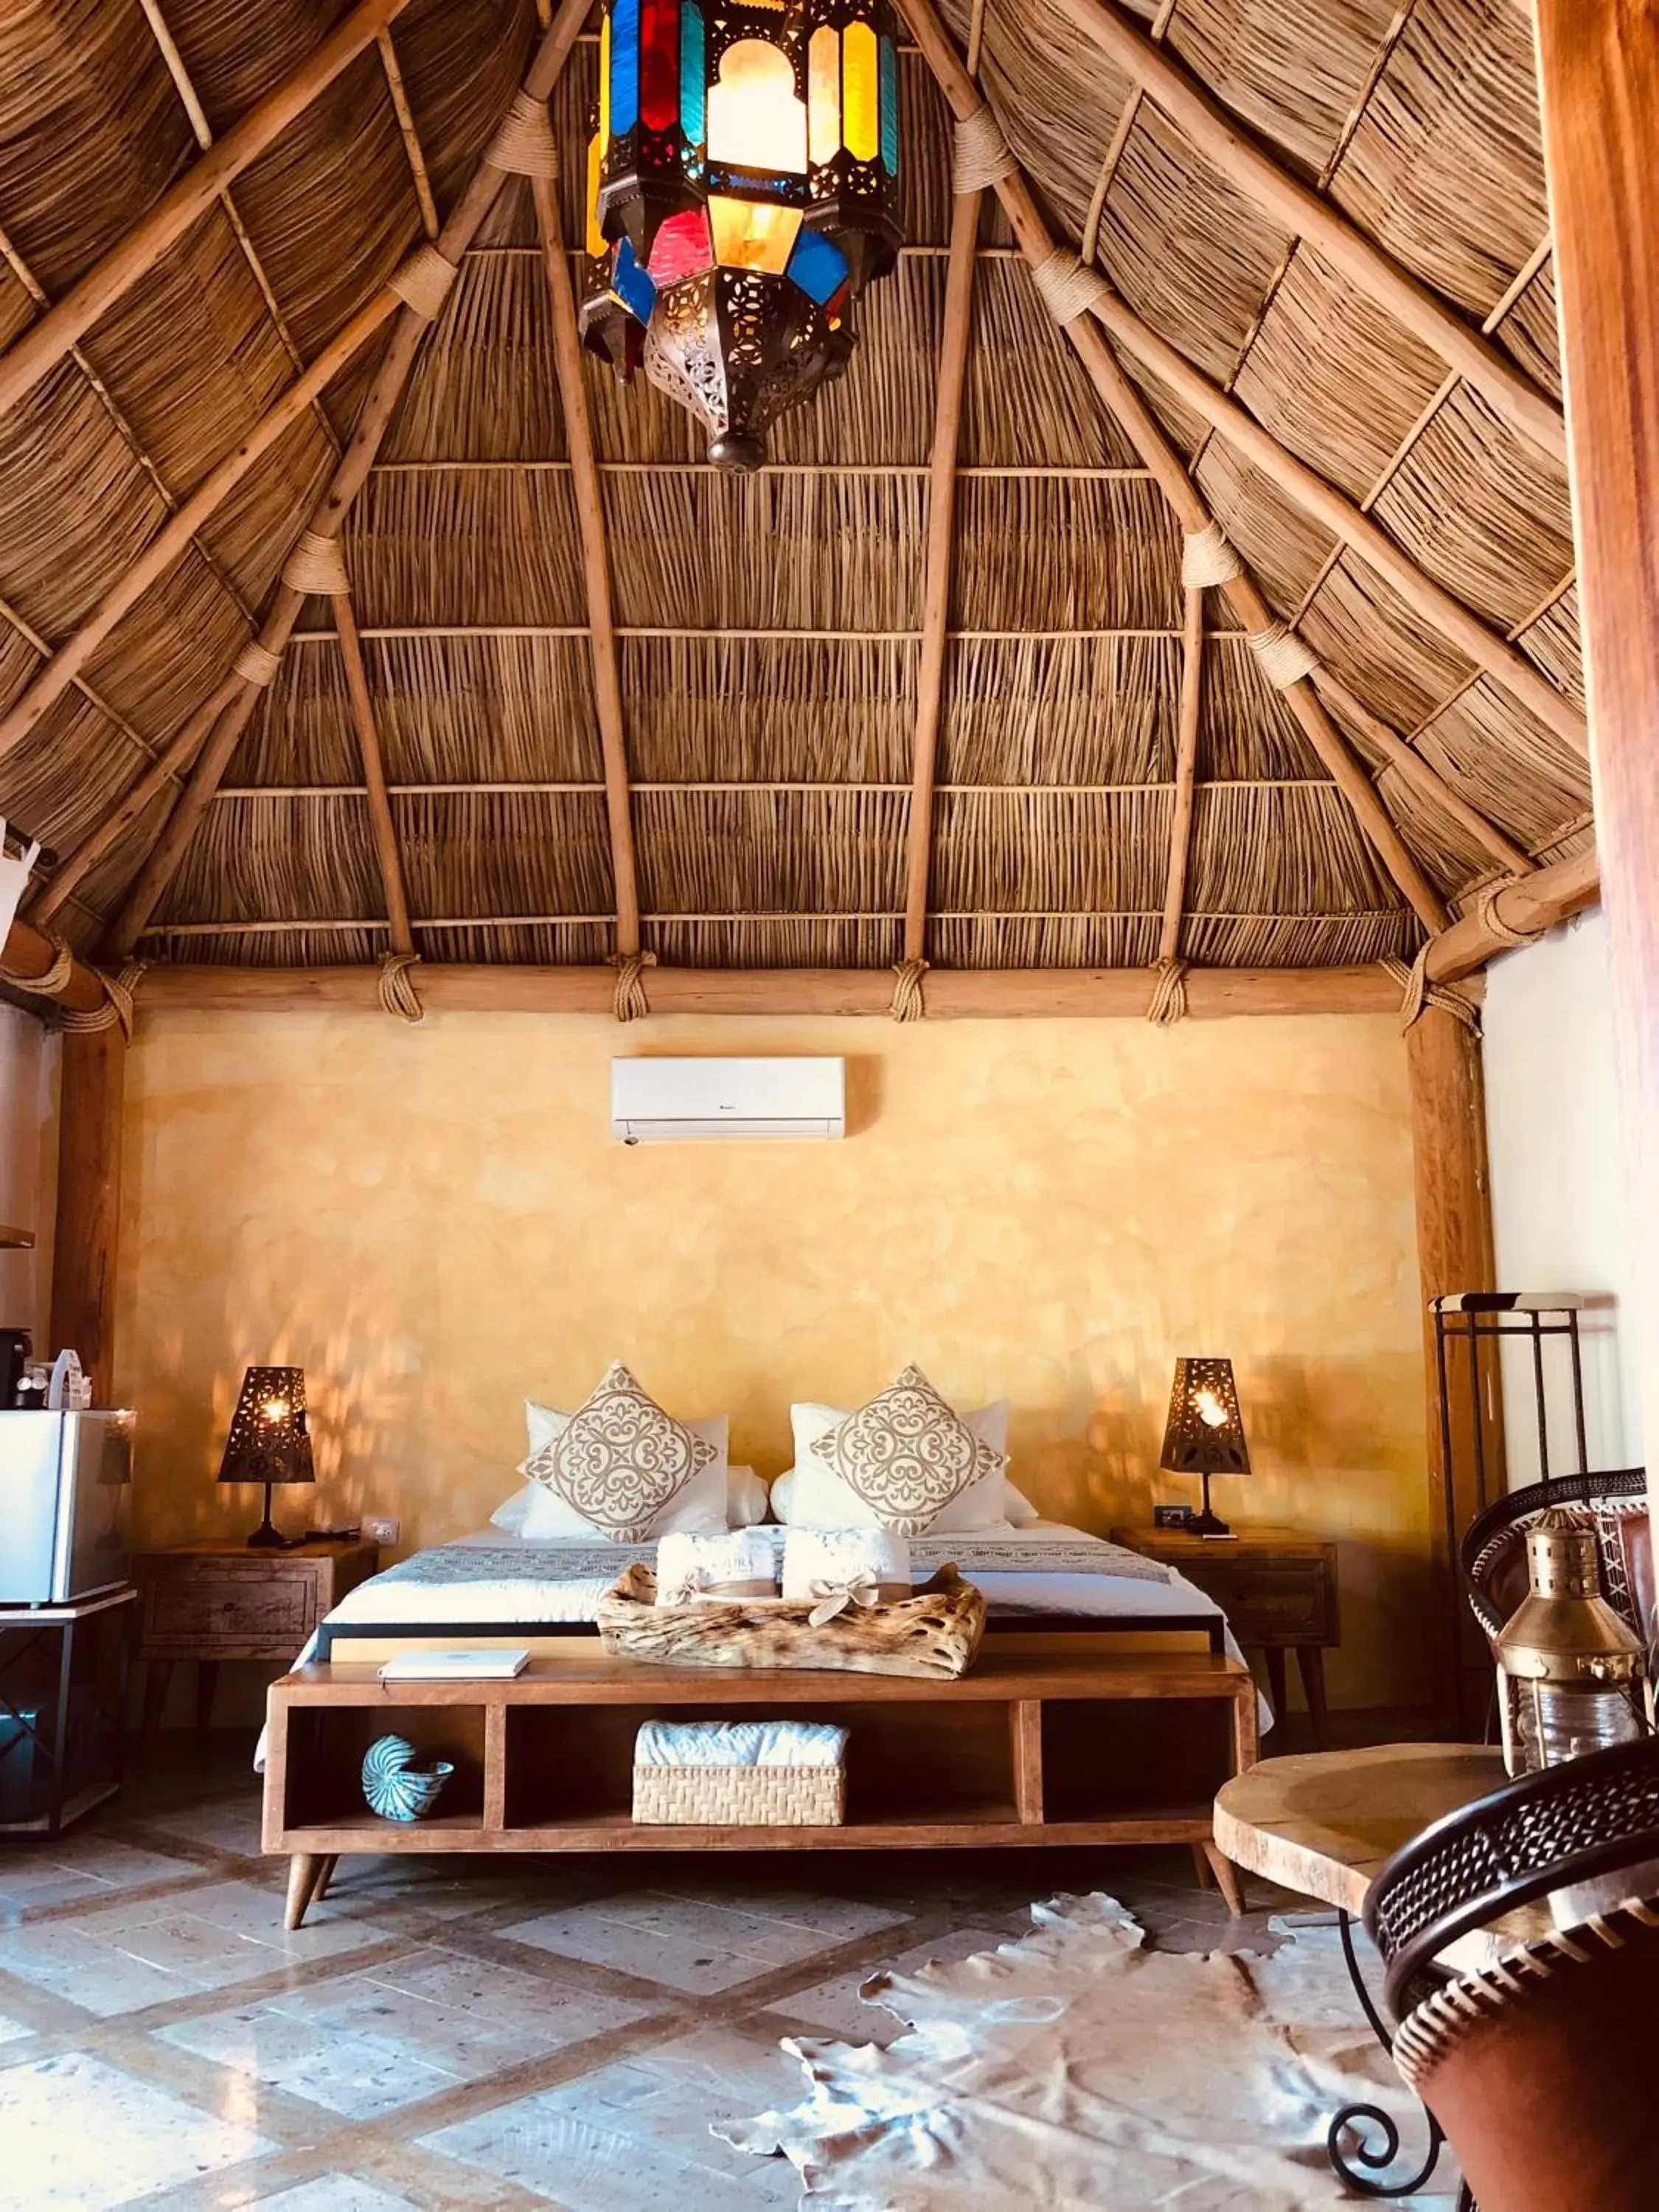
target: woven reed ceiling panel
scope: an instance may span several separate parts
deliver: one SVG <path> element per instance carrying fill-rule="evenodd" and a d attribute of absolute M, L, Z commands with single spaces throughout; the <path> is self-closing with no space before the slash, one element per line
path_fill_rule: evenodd
<path fill-rule="evenodd" d="M 711 967 L 885 966 L 900 959 L 951 191 L 949 111 L 920 51 L 902 53 L 905 247 L 895 277 L 868 294 L 849 372 L 776 427 L 764 472 L 738 480 L 709 471 L 693 422 L 650 386 L 585 365 L 611 578 L 643 944 L 665 963 Z M 617 896 L 572 466 L 531 189 L 513 177 L 465 252 L 340 533 L 416 950 L 428 960 L 595 963 L 615 951 Z M 961 426 L 925 950 L 936 966 L 1152 965 L 1164 936 L 1185 657 L 1182 532 L 1157 483 L 1045 307 L 990 193 L 981 216 Z M 180 508 L 459 202 L 541 35 L 535 0 L 410 0 L 0 417 L 0 714 L 19 707 Z M 1583 684 L 1565 470 L 1372 294 L 1230 176 L 1050 0 L 948 0 L 942 12 L 1059 238 L 1099 269 L 1133 315 L 1582 713 Z M 1267 154 L 1559 402 L 1552 270 L 1527 14 L 1507 0 L 1102 0 L 1205 88 Z M 1590 804 L 1583 755 L 1164 378 L 1126 349 L 1119 357 L 1268 601 L 1352 703 L 1325 703 L 1429 883 L 1454 911 L 1504 872 L 1467 809 L 1535 861 L 1582 848 Z M 193 753 L 153 774 L 256 634 L 392 342 L 384 323 L 281 431 L 27 726 L 0 738 L 0 811 L 73 866 L 52 926 L 88 954 L 104 947 L 174 809 Z M 337 0 L 20 0 L 0 12 L 0 362 L 169 190 L 349 16 Z M 392 943 L 338 622 L 314 595 L 215 778 L 137 946 L 149 960 L 302 965 L 377 961 Z M 1196 964 L 1328 966 L 1411 954 L 1422 926 L 1218 589 L 1207 589 L 1180 955 Z M 581 165 L 598 71 L 592 30 L 578 40 L 552 100 L 565 238 L 582 236 Z M 1380 720 L 1435 772 L 1437 787 L 1376 737 Z"/>

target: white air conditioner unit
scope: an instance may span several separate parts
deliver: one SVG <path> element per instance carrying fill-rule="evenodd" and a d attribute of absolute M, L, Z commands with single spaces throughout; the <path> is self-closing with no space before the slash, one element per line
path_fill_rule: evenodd
<path fill-rule="evenodd" d="M 611 1064 L 611 1126 L 613 1136 L 629 1145 L 653 1141 L 769 1138 L 836 1139 L 845 1135 L 845 1060 L 833 1057 L 694 1058 L 615 1058 Z"/>

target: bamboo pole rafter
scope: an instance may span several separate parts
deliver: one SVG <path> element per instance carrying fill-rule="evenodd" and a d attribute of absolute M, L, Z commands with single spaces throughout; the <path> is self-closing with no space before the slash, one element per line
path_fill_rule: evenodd
<path fill-rule="evenodd" d="M 1446 926 L 1446 909 L 1305 675 L 1282 688 L 1285 702 L 1322 763 L 1343 792 L 1364 835 L 1408 904 L 1431 935 Z M 1062 324 L 1102 401 L 1157 479 L 1183 532 L 1192 536 L 1212 529 L 1214 519 L 1182 462 L 1084 307 Z M 900 8 L 958 121 L 983 105 L 930 0 L 899 0 Z M 1056 244 L 1018 165 L 994 187 L 1017 240 L 1034 270 L 1050 263 Z M 1252 635 L 1268 632 L 1274 619 L 1263 595 L 1247 572 L 1223 586 L 1230 605 Z"/>
<path fill-rule="evenodd" d="M 906 898 L 902 959 L 906 964 L 926 961 L 937 749 L 942 718 L 953 562 L 957 460 L 967 368 L 972 337 L 975 250 L 983 194 L 975 190 L 953 195 L 944 322 L 937 366 L 935 422 L 928 477 L 927 529 L 906 863 Z"/>
<path fill-rule="evenodd" d="M 1179 960 L 1195 798 L 1197 756 L 1202 705 L 1203 660 L 1203 589 L 1188 586 L 1185 592 L 1185 623 L 1178 711 L 1176 778 L 1171 812 L 1166 883 L 1158 956 L 1160 965 Z"/>
<path fill-rule="evenodd" d="M 1394 260 L 1326 198 L 1280 167 L 1166 48 L 1156 44 L 1109 0 L 1056 0 L 1062 13 L 1125 75 L 1141 88 L 1225 178 L 1285 230 L 1312 245 L 1340 272 L 1464 378 L 1504 420 L 1554 459 L 1565 463 L 1565 430 L 1560 410 L 1520 369 L 1429 288 Z"/>
<path fill-rule="evenodd" d="M 376 37 L 381 67 L 405 152 L 426 236 L 430 241 L 437 238 L 441 226 L 431 179 L 398 61 L 391 28 L 384 27 Z"/>
<path fill-rule="evenodd" d="M 580 546 L 583 588 L 588 616 L 592 678 L 605 780 L 607 822 L 615 890 L 617 953 L 623 961 L 638 957 L 641 946 L 627 748 L 605 526 L 582 367 L 582 353 L 569 264 L 563 249 L 556 186 L 550 179 L 532 179 L 532 198 L 548 280 L 556 372 L 572 471 L 572 484 Z"/>
<path fill-rule="evenodd" d="M 276 589 L 256 646 L 266 665 L 259 676 L 239 673 L 240 690 L 224 708 L 108 937 L 112 951 L 130 953 L 167 890 L 219 783 L 263 687 L 274 674 L 289 642 L 306 595 L 283 582 Z M 416 307 L 404 306 L 397 319 L 381 365 L 362 402 L 352 435 L 307 525 L 311 535 L 337 538 L 349 510 L 366 481 L 416 360 L 428 321 Z M 441 229 L 434 248 L 453 268 L 471 243 L 507 183 L 508 172 L 482 156 Z M 521 86 L 526 95 L 545 103 L 557 81 L 588 12 L 588 0 L 561 0 L 550 27 L 539 41 Z M 404 0 L 373 0 L 388 22 Z"/>
<path fill-rule="evenodd" d="M 349 592 L 338 592 L 331 595 L 345 674 L 349 703 L 364 779 L 364 787 L 392 951 L 411 955 L 415 949 L 400 854 L 387 789 L 382 751 Z"/>
<path fill-rule="evenodd" d="M 23 331 L 0 358 L 0 414 L 26 395 L 106 311 L 124 297 L 218 198 L 222 189 L 249 167 L 408 4 L 408 0 L 360 0 L 360 3 L 287 79 L 258 102 L 131 227 L 41 319 Z"/>

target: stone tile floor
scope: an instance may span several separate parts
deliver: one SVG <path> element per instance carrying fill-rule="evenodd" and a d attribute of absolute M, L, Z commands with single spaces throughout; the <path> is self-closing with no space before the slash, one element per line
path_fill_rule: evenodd
<path fill-rule="evenodd" d="M 1186 1850 L 528 1860 L 346 1859 L 329 1897 L 294 1936 L 282 1930 L 283 1863 L 259 1856 L 258 1790 L 240 1737 L 203 1749 L 179 1739 L 125 1796 L 57 1842 L 0 1843 L 0 2212 L 137 2204 L 176 2212 L 258 2205 L 266 2212 L 440 2212 L 440 2208 L 562 2208 L 562 2212 L 757 2212 L 799 2202 L 793 2169 L 732 2151 L 709 2133 L 710 2119 L 796 2102 L 803 2077 L 778 2041 L 790 2033 L 884 2042 L 903 2031 L 891 2013 L 860 2002 L 858 1987 L 878 1966 L 963 1956 L 1027 1931 L 1030 1903 L 1059 1890 L 1106 1888 L 1133 1910 L 1158 1946 L 1183 1949 L 1272 1946 L 1267 1915 L 1297 1901 L 1252 1882 L 1249 1917 L 1232 1922 L 1213 1890 L 1199 1888 Z"/>

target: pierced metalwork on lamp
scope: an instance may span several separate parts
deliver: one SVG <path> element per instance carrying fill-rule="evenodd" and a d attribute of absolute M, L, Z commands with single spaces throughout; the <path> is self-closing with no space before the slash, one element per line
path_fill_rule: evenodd
<path fill-rule="evenodd" d="M 715 466 L 744 472 L 762 465 L 769 424 L 844 370 L 856 343 L 852 313 L 867 283 L 893 268 L 898 248 L 899 117 L 896 32 L 888 0 L 738 0 L 705 8 L 701 0 L 608 0 L 601 19 L 600 99 L 587 161 L 586 268 L 580 322 L 584 342 L 629 381 L 638 369 L 704 425 Z"/>
<path fill-rule="evenodd" d="M 315 1475 L 307 1417 L 304 1370 L 297 1367 L 261 1366 L 246 1369 L 224 1449 L 218 1480 L 221 1484 L 264 1485 L 264 1504 L 261 1525 L 246 1540 L 250 1548 L 290 1548 L 306 1540 L 282 1536 L 271 1520 L 271 1492 L 276 1485 L 313 1483 Z"/>
<path fill-rule="evenodd" d="M 1210 1498 L 1210 1479 L 1216 1473 L 1249 1474 L 1251 1467 L 1230 1358 L 1182 1356 L 1177 1362 L 1159 1465 L 1170 1472 L 1200 1474 L 1202 1479 L 1202 1511 L 1187 1524 L 1194 1534 L 1219 1537 L 1231 1535 L 1231 1528 L 1212 1511 Z"/>

